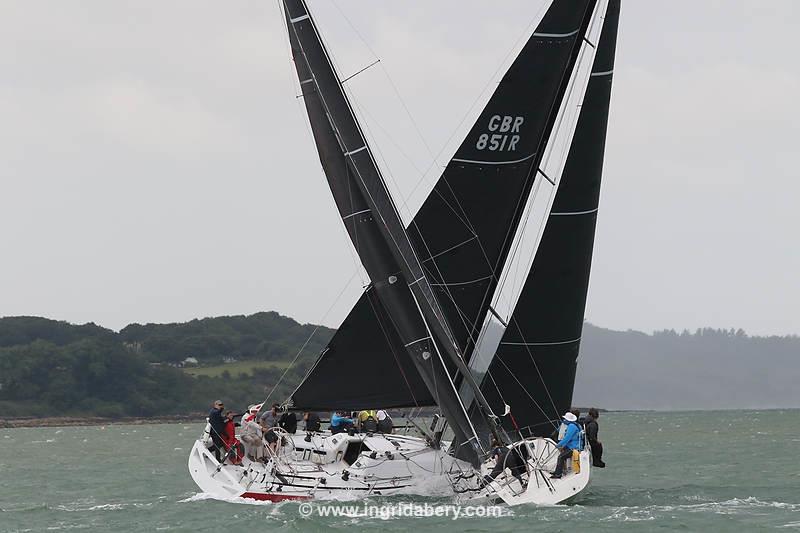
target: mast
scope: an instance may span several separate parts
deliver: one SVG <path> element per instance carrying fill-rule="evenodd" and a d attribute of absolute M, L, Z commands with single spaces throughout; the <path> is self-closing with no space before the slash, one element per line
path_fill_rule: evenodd
<path fill-rule="evenodd" d="M 461 456 L 475 464 L 479 463 L 475 429 L 458 394 L 445 362 L 445 356 L 465 375 L 469 374 L 455 343 L 454 339 L 379 170 L 304 0 L 284 0 L 283 4 L 295 63 L 309 119 L 322 164 L 341 215 L 364 266 L 372 281 L 372 286 L 391 320 L 406 351 L 449 422 L 460 443 L 473 442 L 473 446 L 459 451 Z M 487 417 L 490 412 L 477 383 L 468 376 L 476 395 L 480 414 Z"/>

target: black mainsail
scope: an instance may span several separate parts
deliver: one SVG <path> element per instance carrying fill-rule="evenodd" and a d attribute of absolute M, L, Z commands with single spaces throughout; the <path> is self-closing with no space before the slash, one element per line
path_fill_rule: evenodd
<path fill-rule="evenodd" d="M 528 277 L 482 386 L 489 401 L 497 409 L 510 404 L 516 422 L 531 434 L 539 436 L 549 435 L 560 414 L 570 409 L 584 317 L 597 215 L 612 83 L 620 0 L 610 0 L 608 6 L 589 81 L 573 138 L 556 195 Z M 507 430 L 513 429 L 511 419 L 503 419 Z"/>
<path fill-rule="evenodd" d="M 284 8 L 291 46 L 304 100 L 322 165 L 338 208 L 351 239 L 372 282 L 371 289 L 377 296 L 409 357 L 450 424 L 460 443 L 467 443 L 476 436 L 475 429 L 459 397 L 445 363 L 445 359 L 458 368 L 467 380 L 472 379 L 454 341 L 452 334 L 394 204 L 313 21 L 303 0 L 284 0 Z M 477 396 L 478 415 L 489 416 L 488 409 L 481 411 L 485 401 L 477 384 L 472 381 L 472 388 Z M 477 465 L 478 450 L 466 446 L 459 454 Z"/>
<path fill-rule="evenodd" d="M 526 199 L 536 179 L 543 179 L 536 171 L 549 136 L 595 5 L 593 0 L 554 2 L 497 87 L 491 98 L 408 229 L 414 248 L 419 252 L 426 275 L 435 291 L 458 348 L 468 357 L 486 314 Z M 351 408 L 431 405 L 433 394 L 420 395 L 419 377 L 396 356 L 403 346 L 391 332 L 392 324 L 381 317 L 385 312 L 367 290 L 344 322 L 313 370 L 291 397 L 295 405 L 312 408 L 346 407 Z M 357 392 L 341 394 L 323 385 L 338 376 L 345 380 L 356 366 L 362 368 Z"/>

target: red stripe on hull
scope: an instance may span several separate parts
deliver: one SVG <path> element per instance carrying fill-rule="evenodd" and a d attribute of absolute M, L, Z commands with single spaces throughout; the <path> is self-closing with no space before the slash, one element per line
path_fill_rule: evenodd
<path fill-rule="evenodd" d="M 312 498 L 308 496 L 274 493 L 267 493 L 245 492 L 239 497 L 263 501 L 278 502 L 288 500 L 307 500 Z"/>

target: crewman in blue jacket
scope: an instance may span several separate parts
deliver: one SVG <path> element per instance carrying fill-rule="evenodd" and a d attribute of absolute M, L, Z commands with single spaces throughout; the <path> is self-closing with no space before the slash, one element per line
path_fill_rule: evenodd
<path fill-rule="evenodd" d="M 576 415 L 571 412 L 567 412 L 563 417 L 566 428 L 564 435 L 557 444 L 560 451 L 555 472 L 551 475 L 551 479 L 559 479 L 562 477 L 566 461 L 571 458 L 573 450 L 580 450 L 582 446 L 581 440 L 581 430 L 578 424 Z"/>
<path fill-rule="evenodd" d="M 335 434 L 347 431 L 354 426 L 355 422 L 352 418 L 345 417 L 343 412 L 339 411 L 333 413 L 330 420 L 330 430 L 332 434 Z"/>

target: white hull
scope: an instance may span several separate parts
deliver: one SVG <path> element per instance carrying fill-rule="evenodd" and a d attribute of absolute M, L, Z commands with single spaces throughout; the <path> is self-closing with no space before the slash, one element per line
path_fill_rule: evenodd
<path fill-rule="evenodd" d="M 290 499 L 330 498 L 417 493 L 452 493 L 445 471 L 454 468 L 470 468 L 467 464 L 456 460 L 440 450 L 429 448 L 423 439 L 401 435 L 350 435 L 343 433 L 332 435 L 328 432 L 315 433 L 307 443 L 305 434 L 285 435 L 286 444 L 266 462 L 255 462 L 245 458 L 241 465 L 219 464 L 201 439 L 196 441 L 190 454 L 188 466 L 191 476 L 203 492 L 220 499 L 239 498 L 276 501 Z"/>
<path fill-rule="evenodd" d="M 470 480 L 455 485 L 456 491 L 461 494 L 461 501 L 474 502 L 482 500 L 498 503 L 502 502 L 512 506 L 525 504 L 546 505 L 554 505 L 574 499 L 590 484 L 592 459 L 589 446 L 580 452 L 580 468 L 575 470 L 572 460 L 568 461 L 564 475 L 559 479 L 550 479 L 551 473 L 555 470 L 559 450 L 553 441 L 547 438 L 531 438 L 526 440 L 530 451 L 526 466 L 527 472 L 521 476 L 526 485 L 523 485 L 507 470 L 480 491 L 470 487 Z M 491 472 L 495 461 L 491 459 L 482 465 L 481 474 L 485 475 Z M 516 442 L 515 446 L 525 445 Z"/>
<path fill-rule="evenodd" d="M 553 440 L 540 438 L 527 440 L 531 450 L 527 463 L 527 473 L 522 476 L 527 483 L 525 490 L 507 470 L 488 485 L 481 480 L 494 466 L 494 459 L 488 460 L 478 472 L 465 462 L 455 459 L 441 450 L 430 448 L 423 439 L 402 435 L 364 435 L 332 434 L 328 431 L 314 434 L 308 442 L 304 433 L 285 435 L 285 444 L 265 462 L 256 462 L 245 458 L 241 465 L 219 464 L 202 439 L 196 441 L 191 451 L 188 464 L 191 476 L 202 491 L 217 499 L 229 500 L 233 499 L 279 501 L 290 499 L 347 499 L 378 495 L 413 494 L 455 496 L 461 501 L 476 503 L 481 501 L 514 505 L 526 504 L 551 505 L 561 503 L 579 494 L 588 485 L 591 473 L 591 456 L 588 448 L 581 453 L 579 474 L 568 470 L 562 479 L 549 480 L 550 473 L 554 470 L 557 453 Z"/>

